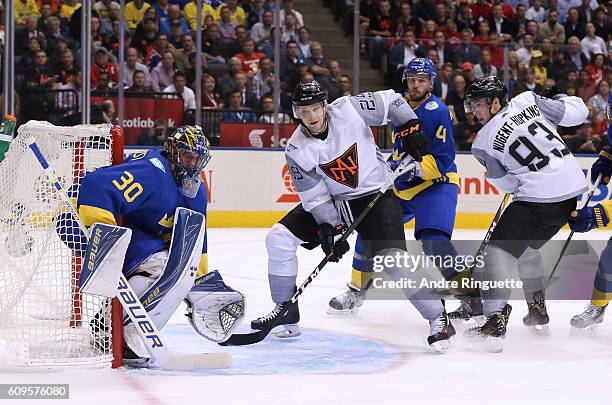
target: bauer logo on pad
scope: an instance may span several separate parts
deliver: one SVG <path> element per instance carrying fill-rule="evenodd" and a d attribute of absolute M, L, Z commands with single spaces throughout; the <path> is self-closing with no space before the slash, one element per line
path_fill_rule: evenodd
<path fill-rule="evenodd" d="M 322 171 L 330 178 L 346 186 L 353 188 L 357 188 L 359 182 L 358 171 L 358 159 L 357 144 L 355 143 L 339 157 L 328 163 L 319 165 Z"/>

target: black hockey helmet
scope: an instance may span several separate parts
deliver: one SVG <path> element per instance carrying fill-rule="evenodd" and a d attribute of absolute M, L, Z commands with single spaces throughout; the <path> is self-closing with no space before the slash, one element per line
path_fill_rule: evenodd
<path fill-rule="evenodd" d="M 299 120 L 296 107 L 310 105 L 319 103 L 324 107 L 326 106 L 328 93 L 316 80 L 306 80 L 299 83 L 295 88 L 292 97 L 293 115 Z"/>
<path fill-rule="evenodd" d="M 502 108 L 508 103 L 508 90 L 504 82 L 496 76 L 489 76 L 478 79 L 466 90 L 464 103 L 465 111 L 471 112 L 470 103 L 476 100 L 486 98 L 491 105 L 494 98 L 498 98 L 499 101 Z"/>

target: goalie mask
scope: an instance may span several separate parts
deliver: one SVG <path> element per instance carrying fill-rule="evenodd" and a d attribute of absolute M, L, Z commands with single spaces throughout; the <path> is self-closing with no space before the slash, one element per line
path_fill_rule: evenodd
<path fill-rule="evenodd" d="M 226 341 L 244 318 L 245 310 L 245 302 L 244 295 L 225 284 L 219 272 L 216 270 L 196 279 L 192 288 L 185 299 L 187 310 L 186 316 L 197 333 L 209 340 L 219 343 Z"/>
<path fill-rule="evenodd" d="M 202 128 L 196 125 L 192 126 L 187 125 L 177 128 L 169 138 L 164 147 L 164 151 L 172 170 L 179 191 L 187 197 L 192 198 L 197 194 L 201 181 L 201 172 L 211 159 L 210 150 L 210 144 L 203 132 Z"/>

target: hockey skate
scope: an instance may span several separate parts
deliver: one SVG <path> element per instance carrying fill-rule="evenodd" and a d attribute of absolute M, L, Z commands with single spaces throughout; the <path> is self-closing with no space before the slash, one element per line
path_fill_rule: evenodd
<path fill-rule="evenodd" d="M 450 349 L 450 338 L 456 334 L 456 332 L 445 310 L 436 318 L 430 321 L 430 334 L 427 340 L 429 345 L 438 353 L 444 353 Z"/>
<path fill-rule="evenodd" d="M 503 339 L 505 338 L 507 325 L 512 308 L 509 304 L 506 304 L 500 313 L 495 314 L 487 318 L 485 323 L 482 326 L 470 329 L 466 331 L 464 336 L 473 342 L 477 346 L 474 348 L 498 353 L 503 351 Z"/>
<path fill-rule="evenodd" d="M 548 325 L 549 321 L 549 317 L 547 313 L 545 301 L 544 292 L 540 290 L 535 292 L 533 295 L 533 303 L 527 303 L 528 309 L 528 314 L 523 317 L 523 324 L 529 328 L 530 333 L 539 336 L 550 336 L 550 330 Z"/>
<path fill-rule="evenodd" d="M 448 318 L 453 319 L 462 320 L 465 325 L 476 325 L 480 326 L 484 321 L 482 301 L 478 292 L 474 294 L 457 296 L 460 302 L 459 307 L 455 310 L 448 313 Z"/>
<path fill-rule="evenodd" d="M 345 292 L 333 298 L 329 301 L 329 306 L 327 312 L 330 315 L 342 316 L 345 315 L 353 315 L 357 314 L 366 297 L 367 289 L 358 289 L 351 284 L 347 283 L 348 290 Z"/>
<path fill-rule="evenodd" d="M 300 319 L 298 303 L 289 307 L 288 311 L 285 311 L 286 302 L 282 304 L 277 304 L 273 310 L 267 315 L 256 319 L 251 322 L 251 328 L 255 330 L 261 330 L 266 329 L 271 324 L 278 322 L 277 326 L 272 329 L 272 334 L 279 338 L 291 338 L 299 336 L 301 332 L 298 325 Z M 278 320 L 279 316 L 283 319 Z"/>
<path fill-rule="evenodd" d="M 571 318 L 570 323 L 571 327 L 570 334 L 575 336 L 586 335 L 596 332 L 599 325 L 603 321 L 607 305 L 602 307 L 596 306 L 590 302 L 582 313 L 576 315 Z"/>
<path fill-rule="evenodd" d="M 127 344 L 124 343 L 123 350 L 123 362 L 126 367 L 133 368 L 149 368 L 149 358 L 140 357 L 129 348 Z"/>

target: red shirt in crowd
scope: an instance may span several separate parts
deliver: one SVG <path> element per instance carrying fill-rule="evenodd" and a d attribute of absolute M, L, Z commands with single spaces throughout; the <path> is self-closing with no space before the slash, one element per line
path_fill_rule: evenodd
<path fill-rule="evenodd" d="M 265 57 L 265 53 L 254 52 L 249 55 L 242 53 L 235 55 L 235 57 L 241 60 L 242 64 L 242 70 L 246 73 L 254 73 L 258 72 L 259 68 L 259 62 L 261 58 Z"/>
<path fill-rule="evenodd" d="M 477 2 L 475 2 L 469 5 L 471 10 L 472 16 L 476 21 L 478 21 L 482 18 L 484 19 L 488 19 L 492 14 L 492 5 L 485 2 L 480 8 Z"/>
<path fill-rule="evenodd" d="M 95 63 L 91 67 L 91 86 L 94 88 L 98 86 L 98 77 L 101 72 L 105 72 L 109 74 L 109 81 L 115 84 L 119 82 L 119 70 L 117 65 L 108 62 L 105 66 L 101 67 Z"/>

